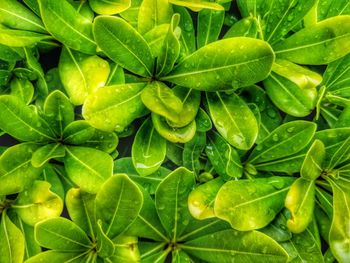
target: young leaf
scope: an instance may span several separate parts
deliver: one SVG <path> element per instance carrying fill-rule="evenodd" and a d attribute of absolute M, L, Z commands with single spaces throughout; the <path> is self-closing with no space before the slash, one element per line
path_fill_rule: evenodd
<path fill-rule="evenodd" d="M 96 129 L 92 127 L 84 120 L 78 120 L 72 122 L 68 125 L 65 128 L 62 134 L 63 139 L 66 144 L 80 145 L 83 144 L 93 137 L 96 131 Z"/>
<path fill-rule="evenodd" d="M 105 152 L 110 153 L 116 150 L 119 140 L 116 134 L 111 132 L 106 132 L 98 130 L 95 130 L 95 132 L 92 137 L 91 137 L 85 141 L 83 145 L 88 147 L 92 147 Z"/>
<path fill-rule="evenodd" d="M 343 16 L 333 17 L 322 21 L 314 25 L 301 30 L 274 46 L 275 53 L 278 57 L 286 59 L 299 64 L 305 64 L 318 65 L 327 64 L 348 54 L 350 50 L 348 43 L 350 39 L 350 16 L 345 15 Z"/>
<path fill-rule="evenodd" d="M 224 230 L 209 235 L 205 235 L 196 239 L 187 242 L 183 245 L 179 245 L 186 252 L 203 260 L 211 262 L 231 262 L 236 260 L 243 262 L 253 262 L 258 261 L 262 263 L 273 262 L 287 262 L 288 256 L 284 249 L 274 240 L 262 233 L 256 231 L 242 232 L 231 229 L 232 230 Z"/>
<path fill-rule="evenodd" d="M 188 201 L 188 207 L 191 214 L 194 218 L 201 220 L 213 217 L 215 217 L 214 208 L 214 204 L 216 196 L 221 187 L 225 182 L 221 177 L 212 180 L 197 187 L 189 194 Z"/>
<path fill-rule="evenodd" d="M 141 94 L 141 98 L 143 103 L 147 108 L 153 112 L 162 116 L 173 122 L 177 122 L 183 107 L 182 101 L 175 95 L 172 89 L 171 89 L 163 83 L 158 81 L 156 81 L 146 85 Z"/>
<path fill-rule="evenodd" d="M 66 0 L 59 1 L 43 0 L 38 0 L 41 17 L 48 32 L 54 36 L 58 40 L 70 48 L 89 54 L 96 54 L 96 44 L 92 35 L 92 23 L 86 18 L 78 13 L 70 3 Z"/>
<path fill-rule="evenodd" d="M 136 263 L 140 262 L 140 255 L 138 247 L 138 240 L 136 237 L 126 236 L 121 235 L 114 239 L 113 238 L 113 242 L 115 246 L 115 251 L 113 255 L 109 258 L 112 262 L 125 262 Z"/>
<path fill-rule="evenodd" d="M 176 86 L 172 89 L 177 98 L 178 97 L 181 100 L 182 104 L 182 109 L 178 115 L 176 120 L 178 121 L 174 122 L 169 119 L 167 121 L 171 126 L 176 127 L 183 127 L 191 123 L 195 118 L 198 111 L 201 99 L 201 93 L 200 91 L 179 86 Z"/>
<path fill-rule="evenodd" d="M 67 172 L 69 178 L 83 190 L 89 193 L 97 193 L 103 184 L 112 174 L 113 158 L 106 153 L 92 148 L 70 146 L 66 148 L 66 156 L 64 159 L 65 168 Z"/>
<path fill-rule="evenodd" d="M 12 136 L 20 140 L 25 141 L 47 141 L 54 140 L 55 136 L 51 129 L 45 121 L 22 101 L 18 98 L 14 96 L 10 95 L 2 95 L 0 98 L 0 110 L 1 114 L 0 119 L 0 128 L 4 131 L 8 133 Z"/>
<path fill-rule="evenodd" d="M 200 0 L 170 0 L 169 3 L 173 3 L 172 4 L 186 7 L 193 11 L 197 12 L 203 9 L 210 9 L 220 11 L 224 10 L 223 6 L 215 2 L 206 1 Z"/>
<path fill-rule="evenodd" d="M 62 50 L 58 66 L 60 78 L 65 89 L 71 101 L 75 105 L 79 105 L 83 104 L 87 96 L 105 85 L 110 71 L 109 65 L 107 61 L 95 55 L 93 56 L 87 55 L 73 50 L 68 47 L 64 47 Z"/>
<path fill-rule="evenodd" d="M 242 87 L 250 85 L 265 79 L 270 72 L 274 59 L 274 55 L 270 46 L 265 42 L 255 39 L 254 38 L 233 38 L 220 40 L 207 45 L 185 58 L 170 72 L 168 76 L 160 78 L 161 80 L 168 81 L 186 87 L 200 90 L 213 91 L 224 90 Z M 258 67 L 260 70 L 253 70 Z M 205 75 L 205 81 L 202 80 Z"/>
<path fill-rule="evenodd" d="M 194 136 L 196 132 L 196 125 L 195 121 L 193 121 L 187 125 L 183 127 L 178 128 L 172 127 L 169 125 L 165 118 L 164 118 L 159 115 L 152 113 L 152 120 L 154 127 L 159 134 L 167 140 L 174 143 L 185 143 L 190 141 Z"/>
<path fill-rule="evenodd" d="M 141 76 L 147 77 L 152 76 L 153 66 L 153 58 L 149 46 L 142 36 L 129 24 L 124 20 L 122 18 L 102 16 L 95 19 L 93 29 L 95 38 L 98 45 L 106 55 L 112 59 L 115 62 L 132 72 Z"/>
<path fill-rule="evenodd" d="M 54 217 L 58 217 L 61 215 L 63 208 L 63 202 L 61 198 L 50 190 L 51 186 L 48 182 L 42 181 L 35 181 L 31 187 L 26 191 L 19 194 L 13 207 L 14 207 L 17 213 L 20 217 L 22 221 L 29 225 L 33 226 L 37 223 L 43 220 Z"/>
<path fill-rule="evenodd" d="M 207 92 L 206 94 L 209 111 L 213 122 L 219 133 L 233 146 L 239 149 L 246 150 L 250 149 L 253 145 L 258 135 L 258 123 L 253 113 L 248 106 L 239 96 L 234 93 L 230 94 L 220 93 L 219 92 L 211 93 Z"/>
<path fill-rule="evenodd" d="M 138 31 L 142 34 L 146 33 L 155 27 L 163 24 L 170 23 L 171 18 L 173 14 L 172 6 L 167 1 L 163 0 L 144 0 L 141 4 L 139 9 L 138 16 Z"/>
<path fill-rule="evenodd" d="M 144 83 L 133 83 L 131 84 L 124 84 L 106 87 L 98 90 L 94 93 L 88 96 L 83 106 L 82 112 L 85 119 L 91 126 L 104 131 L 113 131 L 115 130 L 119 132 L 123 131 L 133 120 L 143 115 L 145 111 L 145 108 L 141 100 L 141 92 L 145 85 Z"/>
<path fill-rule="evenodd" d="M 24 254 L 25 244 L 24 237 L 20 230 L 16 226 L 10 219 L 7 214 L 6 210 L 2 212 L 0 228 L 0 261 L 4 263 L 22 263 L 24 258 Z"/>
<path fill-rule="evenodd" d="M 254 17 L 247 17 L 240 20 L 233 24 L 229 30 L 228 30 L 224 36 L 224 38 L 239 37 L 248 37 L 257 38 L 258 32 L 258 22 L 256 18 Z"/>
<path fill-rule="evenodd" d="M 264 80 L 264 86 L 269 97 L 278 108 L 290 115 L 300 117 L 309 115 L 316 105 L 317 101 L 317 92 L 316 87 L 322 82 L 322 77 L 316 73 L 290 62 L 283 60 L 276 60 L 272 68 L 272 72 L 268 78 Z"/>
<path fill-rule="evenodd" d="M 82 229 L 71 221 L 65 218 L 59 217 L 57 218 L 53 218 L 42 221 L 35 225 L 35 237 L 37 242 L 43 247 L 56 250 L 67 252 L 83 252 L 88 250 L 92 248 L 92 244 L 88 237 Z"/>
<path fill-rule="evenodd" d="M 309 180 L 302 178 L 298 178 L 292 185 L 289 190 L 285 200 L 285 206 L 291 213 L 291 218 L 287 222 L 287 226 L 290 231 L 294 233 L 300 233 L 306 230 L 307 227 L 312 220 L 313 213 L 315 200 L 315 183 L 313 180 Z"/>
<path fill-rule="evenodd" d="M 97 219 L 102 221 L 102 228 L 105 234 L 112 239 L 122 233 L 137 217 L 141 209 L 143 201 L 143 196 L 137 185 L 130 180 L 126 174 L 116 174 L 106 181 L 106 182 L 96 196 L 96 215 Z"/>
<path fill-rule="evenodd" d="M 126 10 L 130 7 L 131 3 L 131 0 L 107 0 L 109 1 L 101 0 L 89 0 L 89 5 L 91 6 L 92 10 L 98 14 L 107 14 L 111 15 L 112 14 L 116 14 L 122 12 Z"/>
<path fill-rule="evenodd" d="M 164 39 L 162 49 L 158 57 L 157 62 L 157 76 L 163 76 L 168 74 L 172 70 L 175 63 L 179 56 L 180 52 L 180 43 L 178 39 L 180 34 L 181 34 L 181 30 L 178 26 L 180 18 L 180 14 L 174 14 L 171 20 L 168 31 Z"/>
<path fill-rule="evenodd" d="M 166 177 L 159 185 L 155 194 L 155 201 L 157 212 L 161 222 L 172 241 L 176 241 L 177 239 L 182 233 L 189 223 L 191 216 L 188 210 L 187 203 L 188 195 L 194 186 L 195 185 L 194 174 L 185 168 L 182 167 L 175 170 Z"/>
<path fill-rule="evenodd" d="M 19 30 L 10 29 L 0 24 L 0 44 L 12 47 L 22 47 L 31 46 L 39 42 L 45 40 L 50 39 L 52 38 L 48 36 L 43 34 L 29 31 Z"/>
<path fill-rule="evenodd" d="M 325 147 L 321 140 L 315 140 L 308 151 L 303 162 L 300 172 L 301 177 L 306 179 L 309 180 L 316 180 L 320 175 L 323 170 L 323 164 L 325 157 Z"/>
<path fill-rule="evenodd" d="M 214 206 L 214 209 L 216 216 L 229 222 L 233 228 L 241 231 L 245 231 L 262 228 L 269 224 L 281 210 L 284 204 L 284 199 L 294 179 L 289 177 L 278 177 L 274 176 L 269 178 L 260 178 L 253 181 L 247 180 L 229 181 L 223 185 L 217 195 Z"/>
<path fill-rule="evenodd" d="M 315 133 L 316 129 L 316 124 L 309 122 L 299 120 L 301 121 L 293 121 L 282 125 L 277 128 L 256 147 L 253 151 L 249 157 L 249 162 L 254 163 L 261 163 L 266 162 L 272 160 L 276 160 L 283 157 L 289 156 L 303 149 L 311 140 Z"/>
<path fill-rule="evenodd" d="M 166 152 L 166 142 L 164 138 L 160 136 L 153 126 L 151 118 L 147 118 L 139 129 L 135 136 L 132 147 L 132 156 L 133 164 L 139 174 L 143 176 L 146 176 L 151 174 L 158 170 L 165 158 Z"/>

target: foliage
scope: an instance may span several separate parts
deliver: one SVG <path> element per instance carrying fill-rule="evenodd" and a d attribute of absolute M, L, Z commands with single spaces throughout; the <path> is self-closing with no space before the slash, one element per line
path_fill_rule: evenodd
<path fill-rule="evenodd" d="M 213 0 L 83 0 L 1 0 L 0 5 L 0 118 L 1 143 L 10 138 L 14 143 L 0 146 L 0 263 L 70 262 L 215 262 L 350 262 L 350 4 L 348 0 L 283 0 L 277 1 Z"/>

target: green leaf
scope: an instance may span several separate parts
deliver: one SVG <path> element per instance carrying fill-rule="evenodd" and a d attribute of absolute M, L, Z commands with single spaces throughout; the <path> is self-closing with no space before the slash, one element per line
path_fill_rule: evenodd
<path fill-rule="evenodd" d="M 266 21 L 265 28 L 265 33 L 264 37 L 266 41 L 273 44 L 279 41 L 301 21 L 309 11 L 313 7 L 317 1 L 315 0 L 308 0 L 300 2 L 296 0 L 292 0 L 290 1 L 280 1 L 272 3 L 269 3 L 269 10 L 266 10 L 267 16 L 263 19 Z"/>
<path fill-rule="evenodd" d="M 122 12 L 126 10 L 130 7 L 131 3 L 131 0 L 89 0 L 89 4 L 94 12 L 98 14 L 108 14 L 106 15 L 116 14 Z"/>
<path fill-rule="evenodd" d="M 316 139 L 310 147 L 310 148 L 306 154 L 300 172 L 301 177 L 308 180 L 315 180 L 320 176 L 322 171 L 323 171 L 323 164 L 325 157 L 325 147 L 322 141 Z"/>
<path fill-rule="evenodd" d="M 174 250 L 176 251 L 172 251 L 172 263 L 176 263 L 189 262 L 193 262 L 188 254 L 187 255 L 184 251 L 178 250 Z"/>
<path fill-rule="evenodd" d="M 223 11 L 216 11 L 209 9 L 204 9 L 200 11 L 199 11 L 198 15 L 197 24 L 197 47 L 198 49 L 212 42 L 217 41 L 218 38 L 222 27 L 223 25 L 225 12 Z"/>
<path fill-rule="evenodd" d="M 94 135 L 84 142 L 84 146 L 92 147 L 105 152 L 110 153 L 116 150 L 119 140 L 116 134 L 111 132 L 108 132 L 97 130 L 96 129 Z"/>
<path fill-rule="evenodd" d="M 63 131 L 67 125 L 74 121 L 74 109 L 68 98 L 59 90 L 56 90 L 49 94 L 45 101 L 44 108 L 45 119 L 51 127 L 55 130 L 58 135 L 62 135 Z"/>
<path fill-rule="evenodd" d="M 135 136 L 132 146 L 132 156 L 133 164 L 140 175 L 145 176 L 149 175 L 157 171 L 163 162 L 165 158 L 166 152 L 166 142 L 164 138 L 160 136 L 153 126 L 151 118 L 147 118 L 139 129 Z"/>
<path fill-rule="evenodd" d="M 186 87 L 200 90 L 213 91 L 224 90 L 242 87 L 250 85 L 265 79 L 270 72 L 274 59 L 274 55 L 270 46 L 265 42 L 256 39 L 239 37 L 221 40 L 208 44 L 182 60 L 166 77 L 162 77 L 161 80 L 168 81 Z M 205 81 L 202 80 L 205 75 Z"/>
<path fill-rule="evenodd" d="M 77 251 L 78 252 L 66 252 L 51 250 L 50 250 L 38 254 L 24 262 L 29 263 L 39 263 L 44 262 L 57 263 L 68 262 L 70 261 L 74 263 L 82 262 L 82 261 L 86 260 L 87 251 L 86 253 L 85 251 L 81 252 Z"/>
<path fill-rule="evenodd" d="M 163 241 L 168 242 L 169 240 L 167 236 L 166 232 L 161 223 L 156 209 L 154 201 L 146 190 L 141 188 L 142 193 L 143 197 L 143 203 L 142 208 L 136 219 L 130 226 L 126 231 L 126 235 L 142 237 L 150 239 L 157 241 Z"/>
<path fill-rule="evenodd" d="M 79 120 L 71 122 L 69 125 L 68 124 L 65 128 L 62 134 L 63 139 L 66 144 L 80 145 L 83 144 L 93 137 L 96 131 L 96 129 L 90 126 L 88 122 L 84 120 Z"/>
<path fill-rule="evenodd" d="M 97 226 L 96 222 L 95 213 L 95 195 L 89 194 L 82 191 L 78 188 L 72 188 L 68 190 L 65 199 L 65 203 L 70 217 L 73 221 L 76 224 L 86 233 L 92 238 L 95 238 L 95 234 L 97 233 L 96 226 Z"/>
<path fill-rule="evenodd" d="M 92 33 L 92 23 L 86 18 L 78 13 L 68 1 L 64 0 L 60 1 L 42 0 L 38 0 L 42 20 L 48 32 L 59 41 L 70 48 L 89 54 L 96 54 L 96 45 Z"/>
<path fill-rule="evenodd" d="M 39 95 L 46 96 L 47 96 L 48 92 L 48 86 L 46 81 L 44 72 L 42 67 L 38 60 L 33 51 L 27 48 L 23 48 L 26 60 L 26 64 L 27 68 L 31 70 L 37 77 L 36 86 L 39 92 Z"/>
<path fill-rule="evenodd" d="M 102 228 L 108 237 L 113 238 L 120 234 L 136 219 L 141 209 L 143 201 L 143 196 L 137 185 L 130 180 L 126 174 L 116 174 L 106 181 L 106 182 L 96 196 L 96 217 L 102 221 Z"/>
<path fill-rule="evenodd" d="M 65 168 L 67 172 L 68 177 L 84 191 L 91 193 L 97 193 L 103 184 L 112 174 L 113 158 L 106 153 L 92 148 L 71 146 L 66 148 L 66 156 L 64 159 Z"/>
<path fill-rule="evenodd" d="M 218 173 L 225 180 L 229 180 L 233 178 L 237 178 L 241 177 L 243 173 L 243 169 L 240 158 L 236 150 L 231 146 L 218 134 L 214 132 L 208 136 L 208 142 L 205 149 L 206 154 L 214 168 L 216 173 Z"/>
<path fill-rule="evenodd" d="M 279 177 L 276 176 L 268 178 L 261 178 L 253 180 L 242 180 L 226 182 L 221 188 L 217 195 L 215 202 L 214 209 L 216 216 L 229 222 L 233 228 L 241 231 L 245 231 L 262 228 L 269 224 L 281 210 L 284 204 L 284 199 L 290 186 L 294 180 L 294 178 L 286 177 Z"/>
<path fill-rule="evenodd" d="M 4 263 L 22 263 L 24 258 L 25 241 L 22 233 L 10 219 L 7 215 L 7 211 L 6 210 L 2 212 L 0 230 L 0 261 Z"/>
<path fill-rule="evenodd" d="M 138 239 L 135 237 L 125 236 L 121 235 L 114 239 L 113 240 L 113 241 L 115 245 L 115 251 L 113 255 L 109 258 L 113 263 L 125 262 L 136 263 L 140 262 L 140 254 L 138 248 Z"/>
<path fill-rule="evenodd" d="M 178 128 L 174 127 L 172 127 L 167 123 L 166 119 L 162 117 L 159 115 L 152 113 L 152 120 L 154 127 L 159 134 L 167 140 L 174 143 L 185 143 L 191 140 L 194 136 L 196 132 L 196 125 L 195 121 L 193 121 L 189 124 L 183 127 Z"/>
<path fill-rule="evenodd" d="M 247 17 L 238 21 L 231 26 L 224 36 L 224 38 L 239 37 L 248 37 L 257 38 L 258 32 L 258 27 L 259 25 L 257 19 L 254 17 Z"/>
<path fill-rule="evenodd" d="M 158 186 L 163 179 L 164 178 L 170 173 L 170 170 L 161 166 L 157 171 L 149 175 L 145 176 L 140 176 L 134 167 L 132 160 L 132 158 L 128 157 L 122 157 L 124 158 L 117 159 L 114 163 L 114 173 L 125 173 L 135 182 L 145 188 L 149 194 L 154 194 Z"/>
<path fill-rule="evenodd" d="M 11 95 L 2 95 L 0 98 L 0 128 L 4 131 L 8 133 L 12 136 L 20 140 L 25 141 L 47 141 L 54 140 L 55 136 L 50 128 L 47 123 L 43 121 L 44 120 L 23 102 L 23 101 L 16 97 Z"/>
<path fill-rule="evenodd" d="M 316 105 L 317 101 L 317 92 L 316 87 L 322 82 L 322 78 L 319 74 L 285 60 L 276 60 L 272 68 L 272 72 L 268 78 L 264 80 L 264 86 L 269 97 L 278 108 L 290 115 L 299 117 L 303 117 L 310 114 Z"/>
<path fill-rule="evenodd" d="M 188 201 L 188 207 L 191 214 L 194 218 L 201 220 L 209 218 L 215 217 L 214 208 L 214 204 L 217 193 L 225 182 L 221 177 L 212 180 L 197 187 L 189 194 Z"/>
<path fill-rule="evenodd" d="M 225 9 L 221 6 L 221 5 L 214 2 L 205 1 L 199 0 L 200 1 L 194 0 L 170 0 L 169 3 L 180 6 L 186 7 L 191 10 L 197 12 L 203 9 L 210 9 L 220 11 Z"/>
<path fill-rule="evenodd" d="M 313 213 L 315 200 L 315 181 L 302 178 L 298 178 L 292 185 L 289 190 L 285 200 L 285 206 L 291 213 L 291 218 L 287 222 L 287 226 L 290 231 L 294 233 L 300 233 L 306 230 L 307 227 L 312 220 Z"/>
<path fill-rule="evenodd" d="M 292 234 L 288 229 L 286 225 L 287 218 L 286 217 L 287 210 L 285 209 L 280 212 L 270 224 L 265 227 L 261 229 L 259 229 L 259 231 L 269 236 L 278 242 L 281 242 L 288 241 L 292 238 Z"/>
<path fill-rule="evenodd" d="M 159 57 L 162 51 L 163 45 L 168 32 L 170 27 L 170 24 L 162 24 L 160 25 L 155 27 L 143 35 L 149 46 L 153 57 Z"/>
<path fill-rule="evenodd" d="M 135 83 L 131 84 L 124 84 L 111 86 L 100 89 L 88 96 L 83 106 L 83 116 L 90 125 L 98 129 L 106 131 L 113 131 L 115 130 L 119 132 L 123 131 L 133 120 L 143 115 L 145 111 L 145 108 L 141 100 L 141 92 L 145 85 L 144 83 Z"/>
<path fill-rule="evenodd" d="M 64 157 L 66 152 L 64 147 L 62 144 L 58 143 L 52 143 L 41 147 L 34 152 L 32 157 L 31 164 L 35 167 L 41 167 L 51 159 L 59 157 Z"/>
<path fill-rule="evenodd" d="M 41 252 L 41 248 L 36 242 L 34 236 L 34 227 L 28 225 L 23 223 L 22 220 L 17 217 L 17 225 L 21 232 L 22 232 L 24 239 L 25 251 L 24 258 L 27 259 Z"/>
<path fill-rule="evenodd" d="M 272 160 L 276 160 L 283 157 L 289 156 L 303 149 L 311 140 L 315 133 L 316 129 L 316 124 L 311 122 L 299 120 L 297 121 L 292 121 L 284 124 L 278 127 L 255 148 L 249 157 L 249 162 L 254 163 L 261 163 L 266 162 Z"/>
<path fill-rule="evenodd" d="M 318 21 L 325 20 L 323 19 L 339 15 L 350 14 L 350 6 L 348 1 L 346 0 L 321 0 L 317 6 L 317 11 Z"/>
<path fill-rule="evenodd" d="M 63 200 L 57 195 L 50 190 L 51 186 L 48 182 L 42 181 L 34 181 L 33 185 L 26 191 L 19 194 L 14 205 L 12 206 L 20 217 L 22 221 L 29 225 L 33 226 L 37 223 L 45 219 L 55 217 L 59 217 L 63 209 Z"/>
<path fill-rule="evenodd" d="M 122 18 L 102 16 L 95 19 L 93 28 L 95 39 L 98 45 L 107 56 L 124 68 L 136 74 L 146 77 L 152 76 L 153 66 L 153 61 L 150 48 L 144 38 L 129 24 L 124 20 Z"/>
<path fill-rule="evenodd" d="M 350 138 L 347 138 L 347 139 L 338 145 L 335 152 L 333 154 L 330 159 L 327 159 L 326 166 L 327 169 L 329 170 L 333 169 L 338 165 L 348 160 L 350 155 Z"/>
<path fill-rule="evenodd" d="M 348 44 L 350 37 L 350 16 L 345 15 L 327 19 L 301 30 L 274 46 L 275 53 L 278 57 L 286 59 L 299 64 L 305 64 L 318 65 L 327 64 L 346 55 L 350 52 L 350 48 Z"/>
<path fill-rule="evenodd" d="M 264 0 L 251 1 L 241 0 L 237 0 L 237 3 L 239 10 L 243 17 L 247 17 L 252 15 L 255 17 L 259 16 L 258 15 L 262 16 L 266 11 L 267 6 L 266 5 L 266 1 Z M 271 4 L 273 3 L 268 2 Z"/>
<path fill-rule="evenodd" d="M 37 243 L 46 248 L 67 252 L 82 252 L 91 249 L 93 245 L 87 236 L 82 229 L 71 221 L 65 218 L 59 217 L 57 218 L 53 218 L 42 221 L 35 225 L 35 236 Z"/>
<path fill-rule="evenodd" d="M 226 140 L 233 146 L 239 149 L 246 150 L 250 149 L 253 145 L 258 135 L 258 123 L 253 113 L 248 106 L 239 96 L 234 93 L 230 94 L 220 93 L 219 92 L 211 93 L 207 92 L 206 95 L 210 115 L 215 126 L 218 131 L 223 137 Z"/>
<path fill-rule="evenodd" d="M 254 262 L 258 261 L 262 263 L 273 262 L 287 262 L 288 256 L 282 247 L 275 241 L 266 235 L 256 231 L 245 232 L 241 232 L 234 230 L 224 230 L 212 234 L 203 236 L 185 243 L 184 245 L 180 245 L 183 250 L 187 253 L 209 262 L 232 262 L 237 260 L 241 262 Z"/>
<path fill-rule="evenodd" d="M 10 28 L 14 29 L 30 31 L 34 31 L 40 33 L 47 33 L 45 28 L 41 20 L 33 13 L 23 5 L 20 2 L 8 0 L 3 0 L 0 4 L 0 23 Z"/>
<path fill-rule="evenodd" d="M 185 143 L 183 152 L 182 161 L 183 166 L 191 171 L 193 171 L 196 175 L 200 173 L 201 168 L 201 164 L 200 159 L 202 153 L 205 147 L 206 143 L 206 134 L 204 133 L 196 133 L 194 137 L 188 142 Z"/>
<path fill-rule="evenodd" d="M 64 47 L 62 50 L 58 66 L 60 78 L 65 89 L 71 101 L 75 105 L 79 105 L 83 104 L 87 96 L 105 85 L 110 71 L 109 65 L 107 61 L 95 55 L 93 56 L 87 55 L 73 50 L 68 47 Z"/>
<path fill-rule="evenodd" d="M 174 65 L 178 58 L 180 53 L 180 43 L 178 39 L 181 33 L 181 29 L 178 26 L 180 18 L 180 14 L 174 14 L 171 20 L 169 28 L 167 33 L 164 39 L 162 49 L 157 60 L 157 76 L 165 76 L 173 69 Z"/>
<path fill-rule="evenodd" d="M 176 86 L 172 89 L 176 97 L 177 97 L 181 100 L 182 104 L 182 110 L 178 113 L 176 122 L 174 122 L 170 119 L 166 120 L 171 126 L 176 127 L 182 127 L 187 125 L 191 123 L 195 118 L 198 111 L 201 99 L 201 93 L 200 91 L 179 86 Z"/>
<path fill-rule="evenodd" d="M 43 34 L 29 31 L 19 30 L 10 29 L 0 24 L 0 44 L 5 45 L 12 47 L 20 47 L 31 46 L 39 42 L 45 40 L 50 39 L 52 38 L 48 36 Z"/>
<path fill-rule="evenodd" d="M 27 104 L 28 104 L 32 101 L 34 93 L 34 87 L 32 83 L 26 79 L 24 79 L 15 78 L 11 81 L 10 85 L 10 87 L 11 91 L 10 94 L 19 98 Z"/>
<path fill-rule="evenodd" d="M 180 57 L 187 56 L 194 52 L 196 49 L 195 35 L 193 23 L 191 15 L 187 9 L 183 7 L 177 6 L 173 6 L 174 11 L 180 15 L 179 27 L 182 29 L 179 40 L 180 42 L 181 47 L 180 52 Z"/>
<path fill-rule="evenodd" d="M 350 211 L 349 209 L 350 205 L 350 184 L 347 178 L 342 178 L 335 181 L 329 179 L 328 182 L 331 184 L 333 192 L 333 217 L 331 226 L 329 234 L 329 243 L 333 254 L 338 261 L 344 263 L 350 261 L 350 235 L 349 231 Z"/>
<path fill-rule="evenodd" d="M 201 108 L 199 108 L 195 119 L 197 128 L 197 132 L 206 132 L 212 129 L 212 122 L 208 114 Z"/>
<path fill-rule="evenodd" d="M 172 89 L 171 89 L 163 83 L 158 81 L 154 81 L 146 86 L 143 90 L 141 94 L 141 98 L 143 103 L 147 108 L 153 112 L 162 116 L 173 122 L 178 122 L 179 117 L 183 107 L 182 101 L 175 95 Z"/>
<path fill-rule="evenodd" d="M 33 144 L 21 143 L 23 144 L 18 144 L 9 148 L 3 152 L 0 158 L 0 195 L 8 195 L 21 192 L 26 188 L 30 186 L 36 178 L 38 178 L 42 170 L 41 168 L 36 168 L 31 165 L 32 153 L 39 147 Z"/>
<path fill-rule="evenodd" d="M 103 258 L 107 258 L 113 255 L 115 250 L 114 244 L 113 242 L 104 232 L 102 228 L 102 221 L 100 220 L 98 220 L 97 225 L 97 249 L 96 253 L 101 257 Z"/>
<path fill-rule="evenodd" d="M 146 33 L 155 27 L 166 23 L 170 23 L 173 13 L 172 6 L 165 0 L 144 0 L 141 4 L 139 9 L 138 16 L 138 31 L 142 34 Z"/>
<path fill-rule="evenodd" d="M 191 216 L 188 209 L 187 202 L 188 195 L 194 186 L 195 182 L 194 174 L 185 168 L 180 167 L 168 175 L 159 185 L 155 194 L 155 201 L 157 212 L 161 222 L 170 238 L 174 241 L 180 236 L 189 223 Z"/>

